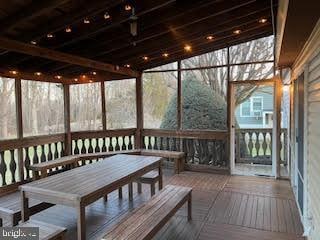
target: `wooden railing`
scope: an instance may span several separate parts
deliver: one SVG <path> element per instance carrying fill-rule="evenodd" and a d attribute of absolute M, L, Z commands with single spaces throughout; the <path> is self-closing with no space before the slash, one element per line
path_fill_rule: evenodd
<path fill-rule="evenodd" d="M 48 161 L 61 157 L 65 155 L 65 134 L 56 134 L 47 136 L 27 137 L 20 139 L 4 140 L 0 141 L 0 187 L 3 187 L 17 183 L 27 181 L 32 178 L 32 173 L 29 169 L 29 166 L 36 163 Z M 96 152 L 133 149 L 135 144 L 135 139 L 136 129 L 124 129 L 122 130 L 94 131 L 86 132 L 74 132 L 71 134 L 72 144 L 72 154 L 89 153 Z M 60 170 L 58 169 L 54 169 L 51 171 Z M 84 162 L 81 164 L 85 164 L 88 162 Z"/>
<path fill-rule="evenodd" d="M 246 163 L 265 164 L 272 165 L 272 128 L 268 128 L 266 129 L 236 129 L 236 163 Z M 287 164 L 287 129 L 281 129 L 280 144 L 281 144 L 280 159 L 282 164 Z"/>
<path fill-rule="evenodd" d="M 125 129 L 121 130 L 98 131 L 82 132 L 76 132 L 72 133 L 72 154 L 80 154 L 102 152 L 106 152 L 122 150 L 130 150 L 135 148 L 135 139 L 136 129 Z M 82 161 L 82 165 L 89 163 L 92 163 L 93 160 L 86 161 Z"/>
<path fill-rule="evenodd" d="M 227 131 L 177 131 L 165 130 L 145 129 L 142 131 L 143 141 L 143 147 L 147 149 L 182 151 L 186 153 L 185 165 L 187 169 L 199 169 L 210 170 L 208 169 L 216 170 L 220 169 L 227 170 L 229 166 L 228 149 L 227 138 L 228 140 L 228 135 Z"/>
<path fill-rule="evenodd" d="M 42 162 L 49 161 L 64 155 L 64 142 L 65 134 L 57 134 L 55 135 L 46 136 L 28 137 L 20 139 L 8 140 L 0 141 L 0 186 L 5 186 L 30 179 L 32 176 L 32 172 L 28 169 L 31 164 Z"/>

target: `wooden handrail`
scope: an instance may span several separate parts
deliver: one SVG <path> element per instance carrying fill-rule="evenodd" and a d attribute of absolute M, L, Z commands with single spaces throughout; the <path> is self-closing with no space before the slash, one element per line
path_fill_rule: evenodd
<path fill-rule="evenodd" d="M 42 145 L 56 142 L 60 142 L 64 141 L 65 134 L 61 132 L 61 134 L 48 135 L 25 137 L 21 139 L 17 139 L 1 140 L 0 143 L 0 151 L 11 150 L 20 148 L 24 148 L 38 145 Z"/>
<path fill-rule="evenodd" d="M 143 129 L 142 132 L 142 136 L 146 136 L 167 137 L 183 138 L 192 139 L 208 139 L 223 140 L 227 139 L 228 135 L 228 131 L 224 131 L 206 130 L 174 130 L 154 129 Z"/>
<path fill-rule="evenodd" d="M 71 131 L 71 136 L 72 140 L 75 140 L 89 138 L 95 138 L 112 137 L 125 136 L 134 135 L 136 132 L 136 128 L 130 128 L 126 129 L 121 129 L 109 130 L 91 131 L 72 132 Z"/>

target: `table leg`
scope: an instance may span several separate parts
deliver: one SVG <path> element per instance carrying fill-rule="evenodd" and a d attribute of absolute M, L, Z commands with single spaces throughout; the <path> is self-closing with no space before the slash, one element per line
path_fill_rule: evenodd
<path fill-rule="evenodd" d="M 21 216 L 22 222 L 24 222 L 28 220 L 29 220 L 29 200 L 26 196 L 24 191 L 22 189 L 21 191 Z"/>
<path fill-rule="evenodd" d="M 131 181 L 128 185 L 129 196 L 129 200 L 132 201 L 133 199 L 133 184 Z"/>
<path fill-rule="evenodd" d="M 161 190 L 163 187 L 163 178 L 162 169 L 162 165 L 160 161 L 158 169 L 159 173 L 159 189 Z"/>
<path fill-rule="evenodd" d="M 192 193 L 190 192 L 188 199 L 188 221 L 192 220 Z"/>
<path fill-rule="evenodd" d="M 77 232 L 78 240 L 85 240 L 86 238 L 86 232 L 85 215 L 85 206 L 82 206 L 80 202 L 79 205 L 77 208 L 78 219 L 77 220 Z"/>

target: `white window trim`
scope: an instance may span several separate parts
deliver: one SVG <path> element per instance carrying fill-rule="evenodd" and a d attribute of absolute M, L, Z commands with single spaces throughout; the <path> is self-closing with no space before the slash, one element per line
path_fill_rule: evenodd
<path fill-rule="evenodd" d="M 261 99 L 261 109 L 260 110 L 256 110 L 256 111 L 260 111 L 262 113 L 264 108 L 264 104 L 263 97 L 259 96 L 255 96 L 250 98 L 251 100 L 251 112 L 253 113 L 254 112 L 253 107 L 254 99 Z"/>
<path fill-rule="evenodd" d="M 240 117 L 251 117 L 251 111 L 252 109 L 251 104 L 252 106 L 251 102 L 251 98 L 248 99 L 248 100 L 250 103 L 249 102 L 250 106 L 250 114 L 248 115 L 244 115 L 243 113 L 243 109 L 242 111 L 243 107 L 243 103 L 245 102 L 241 103 L 240 112 Z"/>
<path fill-rule="evenodd" d="M 255 97 L 251 97 L 247 100 L 250 102 L 250 115 L 244 115 L 242 110 L 243 106 L 243 103 L 241 103 L 240 112 L 240 117 L 254 117 L 253 110 L 253 101 L 254 103 L 253 99 L 261 99 L 261 113 L 263 113 L 264 104 L 263 97 L 259 96 L 253 96 Z"/>

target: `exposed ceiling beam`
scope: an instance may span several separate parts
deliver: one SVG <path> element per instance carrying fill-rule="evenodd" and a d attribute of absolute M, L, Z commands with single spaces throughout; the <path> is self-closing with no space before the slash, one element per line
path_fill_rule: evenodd
<path fill-rule="evenodd" d="M 139 73 L 135 71 L 128 68 L 116 66 L 114 65 L 97 61 L 81 57 L 53 50 L 27 44 L 1 37 L 0 38 L 0 44 L 1 48 L 7 50 L 43 58 L 50 59 L 50 60 L 62 62 L 74 65 L 78 65 L 84 67 L 113 73 L 120 74 L 131 77 L 135 77 L 139 76 Z"/>
<path fill-rule="evenodd" d="M 249 23 L 259 24 L 258 21 L 261 17 L 265 17 L 269 18 L 269 6 L 264 5 L 257 8 L 257 5 L 251 5 L 243 9 L 236 9 L 228 14 L 234 16 L 238 16 L 232 18 L 228 15 L 224 15 L 222 16 L 218 15 L 212 18 L 206 19 L 202 22 L 196 21 L 194 24 L 188 25 L 187 29 L 191 28 L 195 30 L 191 32 L 188 31 L 184 32 L 182 28 L 174 34 L 170 32 L 157 38 L 157 44 L 153 44 L 149 42 L 146 44 L 140 44 L 135 47 L 130 46 L 121 50 L 116 53 L 114 52 L 109 56 L 101 56 L 105 58 L 110 58 L 122 65 L 126 63 L 132 64 L 143 55 L 148 55 L 150 58 L 152 54 L 158 54 L 161 58 L 161 52 L 164 51 L 169 51 L 174 46 L 181 49 L 185 41 L 189 43 L 200 37 L 205 41 L 206 34 L 215 34 L 213 35 L 229 34 L 228 31 L 232 31 L 233 28 L 240 28 Z M 68 67 L 69 66 L 55 66 L 52 71 L 59 71 Z M 99 55 L 104 51 L 97 50 L 93 50 L 91 56 L 95 56 Z M 212 22 L 218 22 L 213 26 Z"/>
<path fill-rule="evenodd" d="M 181 11 L 181 9 L 177 9 L 177 15 L 173 14 L 171 17 L 155 21 L 157 24 L 154 23 L 154 21 L 147 21 L 148 24 L 141 30 L 141 36 L 134 40 L 138 44 L 143 45 L 143 42 L 157 38 L 157 40 L 165 35 L 193 25 L 197 23 L 201 24 L 204 21 L 208 21 L 217 18 L 222 15 L 236 10 L 245 7 L 250 7 L 253 3 L 255 8 L 257 8 L 256 1 L 254 0 L 241 1 L 239 0 L 233 0 L 227 3 L 219 1 L 213 1 L 202 3 L 197 6 L 186 11 Z M 99 50 L 95 50 L 89 47 L 80 53 L 80 55 L 86 55 L 92 58 L 98 57 L 102 57 L 115 51 L 120 51 L 128 47 L 132 47 L 132 42 L 122 36 L 122 39 L 118 37 L 113 38 L 109 41 L 100 41 L 107 45 L 113 46 L 104 51 Z M 61 66 L 54 69 L 53 71 L 57 71 L 63 69 L 68 66 Z M 264 3 L 257 6 L 262 6 L 266 7 L 267 5 Z M 190 16 L 194 16 L 191 22 L 190 20 Z M 208 9 L 210 10 L 210 14 L 208 14 Z M 171 25 L 176 27 L 167 27 Z"/>
<path fill-rule="evenodd" d="M 0 34 L 5 34 L 3 33 L 7 32 L 17 26 L 22 22 L 28 21 L 28 20 L 41 15 L 46 12 L 51 10 L 67 2 L 69 0 L 47 0 L 43 1 L 36 1 L 32 2 L 29 6 L 24 7 L 17 12 L 1 20 L 1 25 L 4 27 L 0 29 Z"/>
<path fill-rule="evenodd" d="M 72 35 L 72 39 L 66 41 L 62 40 L 59 44 L 49 47 L 52 49 L 57 49 L 62 48 L 76 42 L 80 41 L 84 39 L 87 39 L 101 32 L 106 31 L 113 28 L 118 27 L 127 22 L 130 21 L 130 17 L 127 12 L 124 12 L 124 13 L 113 16 L 112 14 L 112 19 L 111 23 L 105 22 L 105 20 L 103 21 L 103 25 L 98 24 L 98 26 L 88 32 L 79 31 L 75 33 Z M 175 0 L 156 0 L 154 1 L 146 2 L 147 5 L 142 9 L 138 9 L 135 14 L 138 18 L 144 15 L 168 6 L 171 5 L 177 1 Z M 14 64 L 19 64 L 24 62 L 30 60 L 31 57 L 26 57 L 21 59 L 17 62 Z M 101 44 L 97 41 L 95 45 Z M 128 31 L 129 33 L 129 29 L 128 27 Z"/>
<path fill-rule="evenodd" d="M 182 50 L 184 43 L 192 44 L 191 43 L 196 40 L 207 41 L 205 37 L 209 34 L 214 36 L 216 40 L 222 37 L 232 34 L 233 30 L 238 29 L 245 30 L 250 27 L 259 25 L 260 26 L 270 26 L 270 21 L 269 23 L 261 24 L 257 21 L 263 17 L 271 19 L 269 14 L 266 10 L 261 12 L 251 12 L 252 14 L 237 17 L 229 20 L 223 18 L 219 20 L 221 20 L 221 24 L 203 26 L 206 24 L 197 24 L 191 27 L 198 30 L 191 33 L 193 34 L 181 33 L 175 38 L 168 38 L 158 39 L 157 48 L 153 45 L 149 45 L 137 47 L 129 53 L 127 51 L 123 51 L 119 54 L 115 54 L 117 61 L 121 62 L 126 61 L 130 63 L 135 59 L 139 58 L 138 54 L 142 52 L 143 54 L 148 55 L 148 57 L 152 58 L 152 55 L 156 55 L 157 57 L 161 58 L 161 53 L 165 51 L 171 54 L 173 49 L 177 48 Z M 210 43 L 214 44 L 215 40 Z"/>
<path fill-rule="evenodd" d="M 153 61 L 149 63 L 141 63 L 135 67 L 140 70 L 143 70 L 152 68 L 172 62 L 185 59 L 203 54 L 209 52 L 224 48 L 230 46 L 238 44 L 256 39 L 268 36 L 272 34 L 272 30 L 271 29 L 267 29 L 263 31 L 255 29 L 255 30 L 250 31 L 247 36 L 239 36 L 238 38 L 234 38 L 234 36 L 227 38 L 224 39 L 215 45 L 213 45 L 209 43 L 205 43 L 197 45 L 197 50 L 192 52 L 191 54 L 186 54 L 183 50 L 172 55 L 170 57 L 167 61 L 163 61 L 163 59 L 159 59 L 155 61 Z"/>

